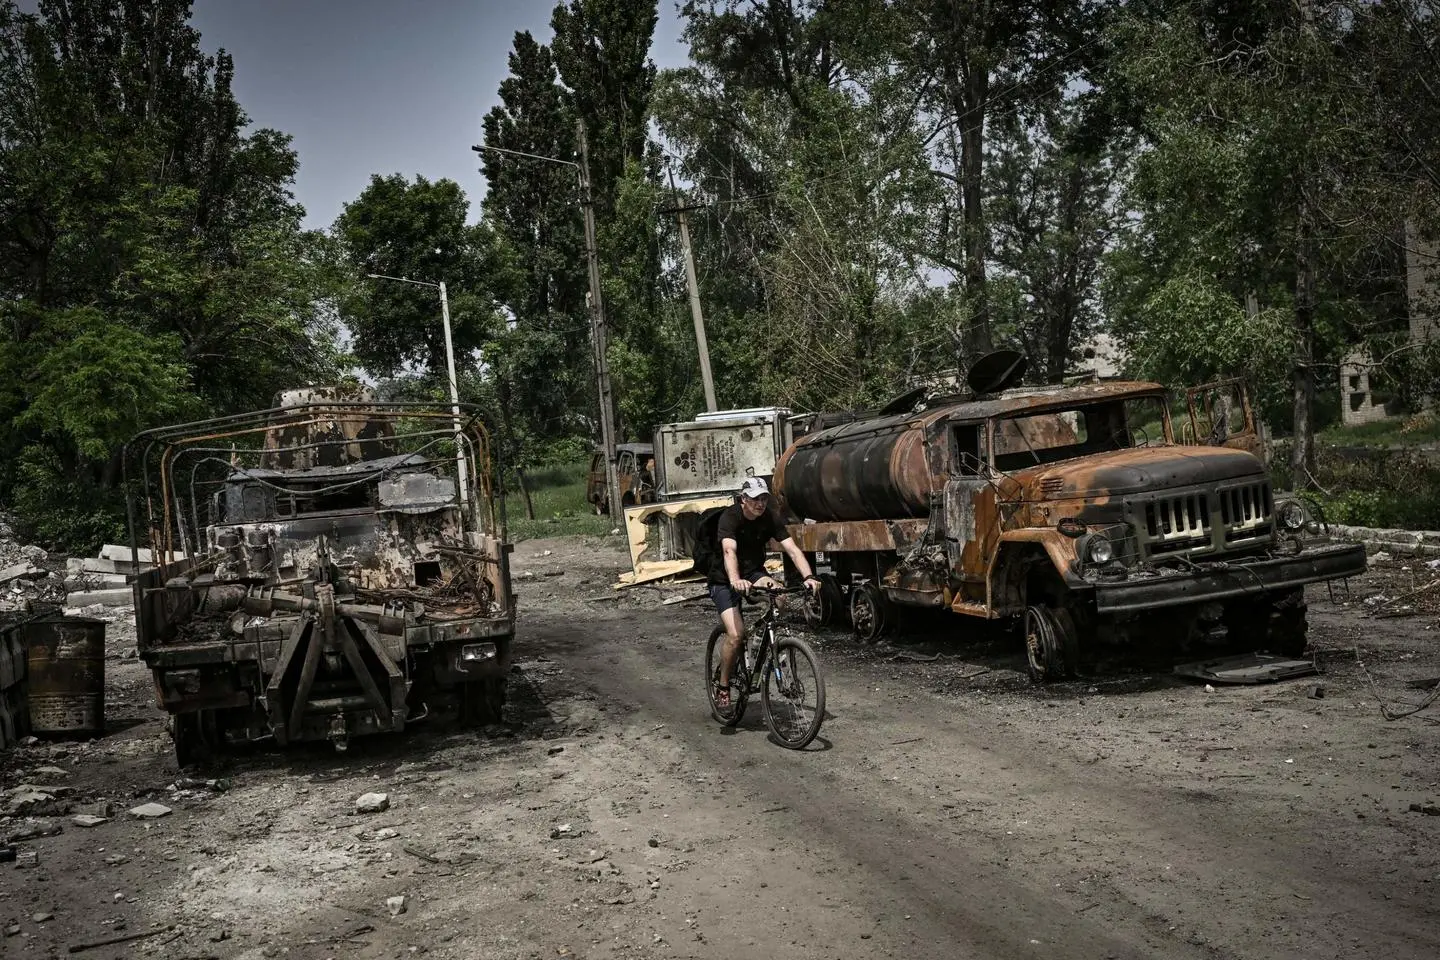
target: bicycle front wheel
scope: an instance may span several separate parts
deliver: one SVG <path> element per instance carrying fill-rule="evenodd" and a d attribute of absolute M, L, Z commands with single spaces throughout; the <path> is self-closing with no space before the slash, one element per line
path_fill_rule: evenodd
<path fill-rule="evenodd" d="M 779 744 L 790 749 L 804 749 L 817 735 L 824 719 L 825 703 L 825 687 L 817 656 L 808 643 L 798 638 L 785 638 L 777 642 L 765 672 L 762 701 L 770 728 Z"/>

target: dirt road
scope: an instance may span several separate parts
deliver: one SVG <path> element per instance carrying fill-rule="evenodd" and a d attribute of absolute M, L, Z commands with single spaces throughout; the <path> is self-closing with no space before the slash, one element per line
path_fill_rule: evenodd
<path fill-rule="evenodd" d="M 700 687 L 699 645 L 712 622 L 702 603 L 660 604 L 698 589 L 640 590 L 602 601 L 624 560 L 614 542 L 556 540 L 521 543 L 516 552 L 523 645 L 506 727 L 479 735 L 422 722 L 411 735 L 288 754 L 250 750 L 204 776 L 228 778 L 228 790 L 170 788 L 177 775 L 140 663 L 122 658 L 124 629 L 112 629 L 111 719 L 120 730 L 93 744 L 36 745 L 6 758 L 3 785 L 43 781 L 73 788 L 54 808 L 109 799 L 119 816 L 88 830 L 59 815 L 64 833 L 20 844 L 39 855 L 36 867 L 0 866 L 0 924 L 19 930 L 0 941 L 5 957 L 63 956 L 68 945 L 177 925 L 149 938 L 86 952 L 93 957 L 697 957 L 1432 958 L 1440 954 L 1440 815 L 1440 734 L 1432 714 L 1386 723 L 1363 671 L 1389 700 L 1422 696 L 1405 684 L 1440 675 L 1433 614 L 1381 620 L 1365 597 L 1399 594 L 1417 573 L 1393 564 L 1357 583 L 1346 606 L 1310 598 L 1325 676 L 1275 685 L 1205 689 L 1162 673 L 1114 673 L 1038 690 L 1027 683 L 1020 661 L 1000 638 L 926 639 L 866 649 L 838 633 L 816 640 L 827 671 L 829 718 L 812 750 L 793 754 L 768 742 L 758 704 L 736 732 L 709 721 Z M 123 812 L 150 799 L 173 809 L 169 816 L 141 822 Z M 355 814 L 355 799 L 370 791 L 389 795 L 385 813 Z"/>

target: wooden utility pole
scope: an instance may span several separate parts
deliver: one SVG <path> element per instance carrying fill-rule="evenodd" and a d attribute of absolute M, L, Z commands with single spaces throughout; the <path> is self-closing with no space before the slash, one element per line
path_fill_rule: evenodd
<path fill-rule="evenodd" d="M 606 321 L 603 304 L 592 185 L 588 163 L 588 138 L 584 121 L 577 119 L 576 126 L 580 158 L 579 170 L 590 286 L 589 304 L 602 440 L 604 455 L 610 515 L 614 524 L 624 525 L 615 467 L 616 451 L 613 396 L 608 370 Z"/>
<path fill-rule="evenodd" d="M 707 411 L 714 412 L 718 409 L 708 351 L 708 346 L 688 226 L 687 212 L 698 207 L 678 205 L 666 211 L 678 214 L 680 233 L 691 309 L 703 382 Z M 671 188 L 675 190 L 673 171 L 670 175 Z"/>

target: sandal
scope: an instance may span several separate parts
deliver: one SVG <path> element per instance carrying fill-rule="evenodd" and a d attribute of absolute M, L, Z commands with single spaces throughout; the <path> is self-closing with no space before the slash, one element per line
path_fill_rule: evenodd
<path fill-rule="evenodd" d="M 716 710 L 724 714 L 729 714 L 733 709 L 730 686 L 721 686 L 717 684 L 716 689 L 713 696 L 713 700 Z"/>

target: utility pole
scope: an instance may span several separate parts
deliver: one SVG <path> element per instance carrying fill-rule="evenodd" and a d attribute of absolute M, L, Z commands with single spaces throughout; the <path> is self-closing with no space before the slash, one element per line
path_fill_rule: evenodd
<path fill-rule="evenodd" d="M 708 347 L 688 225 L 687 211 L 701 207 L 679 205 L 661 212 L 678 214 L 681 241 L 691 308 L 707 408 L 708 412 L 716 412 L 717 405 L 708 351 Z M 670 182 L 673 192 L 675 188 L 673 172 L 670 172 Z"/>
<path fill-rule="evenodd" d="M 616 452 L 613 419 L 614 415 L 613 398 L 608 370 L 606 321 L 601 289 L 601 280 L 594 211 L 594 198 L 588 162 L 588 138 L 584 121 L 577 118 L 576 127 L 580 158 L 579 170 L 590 286 L 589 303 L 602 439 L 611 517 L 614 523 L 624 526 L 615 467 Z"/>
<path fill-rule="evenodd" d="M 468 491 L 467 464 L 464 450 L 458 399 L 458 394 L 447 292 L 444 282 L 438 283 L 377 274 L 366 274 L 369 279 L 388 280 L 438 289 L 442 312 L 443 333 L 445 342 L 450 397 L 452 402 L 452 427 L 456 449 L 457 487 L 463 517 L 465 509 L 469 506 Z"/>

